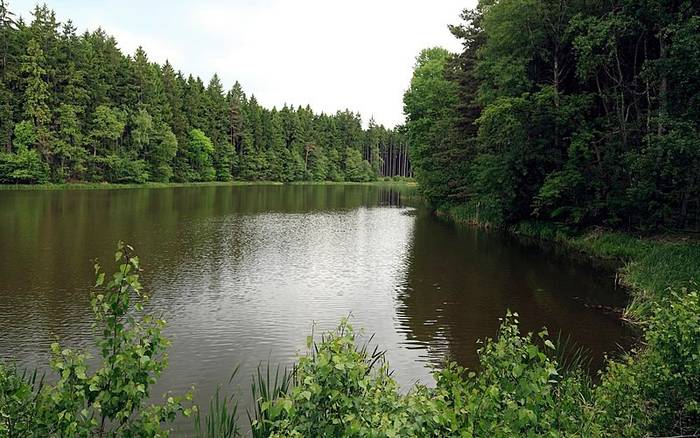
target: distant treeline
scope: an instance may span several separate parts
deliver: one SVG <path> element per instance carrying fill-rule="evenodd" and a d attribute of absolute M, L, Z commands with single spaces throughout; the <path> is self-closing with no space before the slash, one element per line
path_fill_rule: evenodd
<path fill-rule="evenodd" d="M 424 50 L 418 58 L 410 89 L 405 96 L 407 126 L 417 178 L 427 197 L 437 206 L 463 205 L 476 221 L 502 225 L 534 218 L 577 226 L 602 225 L 632 229 L 700 229 L 700 22 L 700 2 L 689 0 L 481 0 L 475 9 L 463 11 L 463 23 L 449 28 L 463 44 L 463 51 L 455 56 L 439 48 Z"/>
<path fill-rule="evenodd" d="M 314 113 L 310 107 L 263 108 L 252 94 L 249 98 L 238 83 L 226 92 L 216 73 L 206 85 L 199 77 L 186 76 L 167 62 L 163 65 L 151 62 L 141 47 L 131 56 L 121 53 L 115 39 L 101 30 L 78 34 L 72 22 L 59 23 L 47 5 L 35 7 L 31 24 L 27 24 L 10 11 L 6 1 L 0 0 L 0 183 L 32 183 L 73 181 L 116 182 L 229 180 L 233 179 L 286 181 L 303 180 L 366 181 L 382 176 L 407 176 L 411 174 L 404 137 L 400 132 L 379 126 L 371 120 L 367 129 L 362 128 L 360 115 L 346 110 L 332 115 Z"/>

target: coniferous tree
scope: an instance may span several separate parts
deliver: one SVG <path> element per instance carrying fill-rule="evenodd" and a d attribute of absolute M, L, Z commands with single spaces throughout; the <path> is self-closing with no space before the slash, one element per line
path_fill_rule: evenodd
<path fill-rule="evenodd" d="M 36 39 L 32 38 L 29 42 L 27 48 L 27 53 L 23 59 L 22 70 L 25 76 L 26 85 L 24 91 L 24 100 L 25 104 L 24 117 L 32 124 L 35 134 L 35 147 L 46 161 L 50 162 L 51 150 L 51 141 L 49 128 L 51 121 L 51 113 L 49 107 L 49 85 L 46 80 L 45 58 L 44 53 Z"/>
<path fill-rule="evenodd" d="M 14 17 L 5 0 L 0 0 L 0 146 L 0 174 L 2 182 L 43 182 L 49 176 L 55 181 L 87 180 L 116 182 L 229 180 L 233 178 L 288 181 L 332 179 L 336 180 L 376 178 L 379 166 L 370 176 L 365 170 L 376 157 L 371 154 L 359 115 L 345 111 L 330 115 L 315 115 L 312 109 L 285 105 L 280 110 L 264 108 L 253 95 L 248 98 L 237 81 L 227 94 L 218 75 L 214 74 L 206 86 L 202 79 L 191 75 L 186 78 L 167 61 L 162 66 L 149 60 L 148 53 L 140 46 L 131 57 L 121 52 L 115 39 L 101 29 L 79 34 L 71 21 L 58 22 L 55 13 L 45 5 L 35 7 L 29 26 Z"/>

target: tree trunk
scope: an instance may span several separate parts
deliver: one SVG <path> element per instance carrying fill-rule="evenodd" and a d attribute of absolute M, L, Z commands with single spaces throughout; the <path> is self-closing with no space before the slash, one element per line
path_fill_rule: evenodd
<path fill-rule="evenodd" d="M 660 102 L 659 113 L 658 136 L 664 133 L 664 118 L 667 112 L 668 98 L 668 80 L 666 72 L 664 71 L 665 67 L 663 64 L 667 57 L 667 48 L 662 34 L 660 32 L 659 39 L 659 44 L 660 48 L 659 57 L 662 65 L 662 69 L 660 85 Z"/>

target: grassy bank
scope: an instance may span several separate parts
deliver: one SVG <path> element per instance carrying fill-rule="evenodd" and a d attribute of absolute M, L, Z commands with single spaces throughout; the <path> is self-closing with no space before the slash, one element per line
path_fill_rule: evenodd
<path fill-rule="evenodd" d="M 411 179 L 379 179 L 375 181 L 361 182 L 337 181 L 297 181 L 288 183 L 292 185 L 361 185 L 384 186 L 403 186 L 416 187 L 417 185 L 415 181 Z"/>
<path fill-rule="evenodd" d="M 285 183 L 277 181 L 239 181 L 219 182 L 215 181 L 213 182 L 160 183 L 156 182 L 150 182 L 139 184 L 91 183 L 75 182 L 77 183 L 43 184 L 32 184 L 4 185 L 0 184 L 0 191 L 27 190 L 41 191 L 62 190 L 90 190 L 111 189 L 166 188 L 191 187 L 228 186 L 271 185 L 284 185 Z M 387 181 L 383 180 L 377 180 L 377 181 L 363 182 L 303 181 L 290 183 L 286 184 L 303 185 L 362 185 L 385 186 L 415 186 L 415 182 L 408 180 L 391 180 Z"/>
<path fill-rule="evenodd" d="M 283 183 L 271 181 L 231 181 L 229 182 L 197 182 L 175 183 L 161 183 L 157 182 L 118 184 L 114 183 L 93 183 L 81 182 L 52 184 L 54 183 L 41 184 L 0 185 L 0 191 L 26 190 L 41 191 L 64 190 L 97 190 L 110 189 L 108 190 L 121 189 L 154 188 L 196 187 L 221 186 L 241 186 L 258 184 L 280 185 Z"/>
<path fill-rule="evenodd" d="M 597 228 L 578 232 L 566 226 L 543 222 L 527 221 L 508 227 L 507 230 L 514 235 L 527 239 L 555 245 L 587 257 L 614 263 L 620 267 L 618 271 L 620 283 L 626 286 L 630 291 L 631 299 L 625 316 L 639 323 L 644 323 L 651 315 L 653 307 L 667 296 L 670 290 L 694 289 L 700 277 L 700 241 L 694 236 L 669 235 L 649 237 L 644 237 Z M 438 211 L 439 215 L 460 224 L 481 225 L 469 209 L 462 207 L 455 207 Z"/>

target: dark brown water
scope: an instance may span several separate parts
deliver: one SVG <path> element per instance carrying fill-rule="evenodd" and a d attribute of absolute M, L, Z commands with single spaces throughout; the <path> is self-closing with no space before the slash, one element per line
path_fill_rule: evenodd
<path fill-rule="evenodd" d="M 206 402 L 218 383 L 226 382 L 234 366 L 241 366 L 235 385 L 239 388 L 244 405 L 249 398 L 249 376 L 260 361 L 288 364 L 302 351 L 315 321 L 316 332 L 334 327 L 341 318 L 351 313 L 354 325 L 376 335 L 374 341 L 384 348 L 400 382 L 405 386 L 417 381 L 431 383 L 430 368 L 448 357 L 475 368 L 477 339 L 493 336 L 507 308 L 520 313 L 524 330 L 538 330 L 545 325 L 553 335 L 560 331 L 591 350 L 598 363 L 604 352 L 615 352 L 630 336 L 614 317 L 590 308 L 590 304 L 623 306 L 624 296 L 613 288 L 612 276 L 518 243 L 497 234 L 458 228 L 436 219 L 420 208 L 406 206 L 406 193 L 375 186 L 256 186 L 149 189 L 48 191 L 0 191 L 0 359 L 13 359 L 25 366 L 36 366 L 47 361 L 50 343 L 58 337 L 64 345 L 89 346 L 91 339 L 90 286 L 93 282 L 92 259 L 110 260 L 117 240 L 133 243 L 142 260 L 144 285 L 152 294 L 151 309 L 163 313 L 168 322 L 167 335 L 171 336 L 170 363 L 155 392 L 184 391 L 195 385 L 200 399 Z"/>

